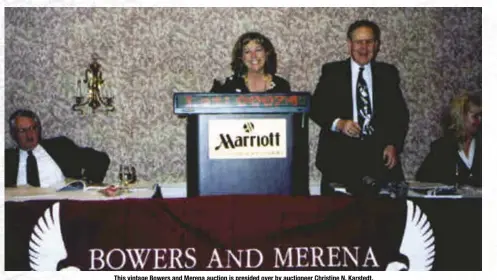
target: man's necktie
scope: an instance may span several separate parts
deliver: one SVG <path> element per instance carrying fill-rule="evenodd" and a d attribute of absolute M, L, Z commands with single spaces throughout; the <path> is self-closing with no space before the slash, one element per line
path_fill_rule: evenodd
<path fill-rule="evenodd" d="M 371 135 L 373 131 L 373 128 L 370 123 L 371 119 L 371 107 L 369 94 L 368 87 L 365 80 L 364 81 L 363 75 L 364 67 L 360 67 L 360 70 L 357 81 L 356 91 L 357 99 L 356 97 L 358 116 L 358 121 L 361 128 L 361 135 Z"/>
<path fill-rule="evenodd" d="M 36 159 L 32 152 L 33 151 L 28 151 L 27 164 L 27 171 L 26 169 L 27 175 L 27 183 L 32 186 L 40 186 L 38 168 Z"/>

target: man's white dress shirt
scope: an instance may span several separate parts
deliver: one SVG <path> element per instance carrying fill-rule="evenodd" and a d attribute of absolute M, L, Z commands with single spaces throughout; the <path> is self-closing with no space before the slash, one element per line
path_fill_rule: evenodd
<path fill-rule="evenodd" d="M 351 69 L 352 77 L 351 81 L 352 93 L 352 103 L 353 117 L 353 121 L 357 123 L 358 121 L 357 98 L 356 89 L 357 91 L 357 80 L 359 75 L 360 67 L 364 67 L 363 73 L 363 77 L 366 82 L 368 89 L 369 96 L 371 107 L 371 113 L 373 113 L 374 104 L 373 103 L 373 86 L 372 77 L 371 64 L 369 63 L 363 66 L 359 65 L 351 58 Z M 337 132 L 337 124 L 340 119 L 338 118 L 334 120 L 331 129 L 331 131 Z"/>
<path fill-rule="evenodd" d="M 65 178 L 60 168 L 57 164 L 41 145 L 37 145 L 33 150 L 33 154 L 36 158 L 39 175 L 40 187 L 57 187 L 63 185 Z M 27 185 L 27 175 L 26 173 L 28 152 L 20 149 L 19 154 L 19 163 L 17 181 L 17 185 Z"/>

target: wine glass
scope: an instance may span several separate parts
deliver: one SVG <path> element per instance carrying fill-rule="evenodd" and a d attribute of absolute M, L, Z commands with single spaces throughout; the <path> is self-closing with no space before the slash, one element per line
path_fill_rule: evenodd
<path fill-rule="evenodd" d="M 128 165 L 122 164 L 120 165 L 119 174 L 119 178 L 121 186 L 126 187 L 127 187 L 130 182 L 132 181 L 133 177 L 130 166 Z"/>

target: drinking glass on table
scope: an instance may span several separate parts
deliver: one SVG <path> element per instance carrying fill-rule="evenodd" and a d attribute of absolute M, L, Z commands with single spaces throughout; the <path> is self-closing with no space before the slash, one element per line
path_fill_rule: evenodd
<path fill-rule="evenodd" d="M 127 187 L 130 183 L 134 182 L 133 168 L 131 166 L 123 164 L 121 164 L 120 167 L 119 171 L 119 175 L 120 185 L 123 187 Z"/>

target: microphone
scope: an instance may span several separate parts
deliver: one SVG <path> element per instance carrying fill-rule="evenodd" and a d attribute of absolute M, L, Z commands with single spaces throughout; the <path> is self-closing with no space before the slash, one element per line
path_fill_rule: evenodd
<path fill-rule="evenodd" d="M 361 181 L 364 186 L 376 187 L 376 180 L 373 178 L 369 176 L 364 176 L 361 180 Z"/>
<path fill-rule="evenodd" d="M 353 180 L 356 182 L 350 182 L 348 186 L 349 192 L 353 194 L 353 195 L 370 197 L 379 195 L 378 194 L 380 189 L 376 181 L 373 177 L 369 176 L 365 176 L 357 180 Z"/>

